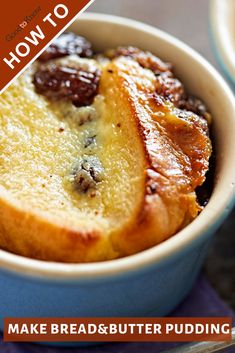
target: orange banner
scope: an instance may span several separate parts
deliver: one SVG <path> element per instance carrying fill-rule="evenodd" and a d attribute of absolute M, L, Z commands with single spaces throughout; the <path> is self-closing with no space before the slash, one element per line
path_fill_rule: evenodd
<path fill-rule="evenodd" d="M 232 318 L 220 317 L 218 318 L 4 318 L 4 331 L 3 338 L 5 342 L 26 342 L 35 341 L 39 342 L 68 341 L 133 341 L 135 342 L 144 341 L 150 342 L 155 341 L 167 342 L 205 341 L 231 341 Z"/>
<path fill-rule="evenodd" d="M 38 56 L 42 49 L 46 47 L 53 38 L 68 26 L 79 13 L 90 5 L 94 0 L 40 0 L 22 0 L 13 3 L 9 1 L 2 1 L 0 7 L 1 11 L 0 34 L 0 46 L 1 50 L 0 57 L 0 94 L 4 90 L 15 77 L 34 59 Z"/>

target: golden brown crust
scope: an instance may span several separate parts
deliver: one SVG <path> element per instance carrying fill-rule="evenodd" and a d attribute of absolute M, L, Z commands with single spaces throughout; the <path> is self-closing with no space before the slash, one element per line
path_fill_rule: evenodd
<path fill-rule="evenodd" d="M 136 79 L 131 80 L 129 68 L 125 72 L 125 59 L 120 64 L 118 60 L 112 69 L 113 75 L 117 75 L 116 79 L 122 81 L 121 88 L 128 93 L 130 109 L 135 117 L 145 151 L 146 165 L 146 174 L 145 195 L 134 227 L 116 236 L 116 246 L 127 254 L 134 253 L 159 243 L 176 232 L 195 218 L 200 210 L 194 191 L 197 186 L 203 183 L 208 166 L 208 162 L 211 151 L 211 144 L 207 135 L 208 129 L 206 121 L 192 113 L 188 113 L 175 109 L 172 104 L 164 102 L 161 98 L 156 96 L 149 87 L 137 87 L 132 82 Z M 133 76 L 137 75 L 133 65 Z M 125 82 L 125 78 L 129 80 L 129 85 Z"/>
<path fill-rule="evenodd" d="M 136 192 L 136 204 L 129 216 L 119 227 L 118 224 L 105 231 L 96 224 L 89 230 L 76 229 L 58 222 L 54 222 L 43 214 L 25 208 L 15 202 L 5 190 L 0 191 L 0 244 L 1 248 L 26 256 L 39 259 L 52 261 L 73 262 L 101 261 L 131 254 L 150 247 L 170 237 L 196 217 L 200 209 L 196 199 L 195 188 L 203 183 L 208 166 L 211 149 L 211 144 L 207 134 L 207 124 L 205 120 L 192 113 L 186 113 L 174 107 L 172 103 L 166 102 L 154 94 L 155 78 L 153 74 L 141 67 L 130 59 L 123 58 L 114 60 L 103 70 L 100 84 L 99 93 L 105 97 L 105 110 L 113 115 L 117 111 L 123 111 L 122 117 L 117 117 L 118 128 L 124 129 L 128 126 L 133 135 L 133 142 L 139 155 L 132 157 L 141 161 L 142 175 L 137 175 L 140 179 L 139 188 Z"/>
<path fill-rule="evenodd" d="M 89 232 L 83 232 L 80 230 L 74 230 L 66 228 L 58 224 L 50 222 L 45 218 L 37 214 L 34 214 L 24 209 L 19 209 L 14 203 L 7 200 L 1 194 L 0 203 L 0 211 L 2 215 L 0 225 L 0 240 L 1 248 L 21 255 L 37 259 L 64 262 L 87 262 L 96 260 L 98 261 L 103 260 L 107 251 L 113 257 L 117 256 L 112 249 L 109 244 L 105 242 L 101 234 L 96 230 Z"/>

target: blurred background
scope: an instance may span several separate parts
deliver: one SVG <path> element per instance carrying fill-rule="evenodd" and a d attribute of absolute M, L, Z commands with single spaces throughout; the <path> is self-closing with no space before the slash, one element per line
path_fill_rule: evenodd
<path fill-rule="evenodd" d="M 200 53 L 223 74 L 215 58 L 211 43 L 209 12 L 210 0 L 113 0 L 97 0 L 90 6 L 89 11 L 105 13 L 132 18 L 150 24 L 167 32 L 182 40 Z M 206 276 L 212 285 L 227 304 L 235 310 L 235 209 L 233 212 L 216 234 L 203 270 Z"/>

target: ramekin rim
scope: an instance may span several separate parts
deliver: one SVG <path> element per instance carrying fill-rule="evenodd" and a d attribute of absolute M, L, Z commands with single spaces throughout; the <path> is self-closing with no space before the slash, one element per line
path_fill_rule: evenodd
<path fill-rule="evenodd" d="M 218 48 L 216 48 L 216 54 L 218 57 L 222 65 L 224 70 L 227 74 L 229 78 L 232 82 L 235 82 L 235 62 L 232 61 L 230 56 L 228 52 L 234 52 L 233 48 L 229 44 L 225 45 L 224 42 L 223 38 L 223 34 L 220 29 L 219 20 L 220 16 L 219 7 L 221 5 L 218 0 L 214 1 L 210 0 L 210 24 L 214 41 Z M 222 5 L 225 6 L 229 6 L 227 5 Z"/>

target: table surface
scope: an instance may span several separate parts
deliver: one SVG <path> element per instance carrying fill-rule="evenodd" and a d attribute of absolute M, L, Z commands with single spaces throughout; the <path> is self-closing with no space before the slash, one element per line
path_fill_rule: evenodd
<path fill-rule="evenodd" d="M 105 13 L 132 18 L 155 26 L 175 36 L 188 44 L 199 52 L 221 72 L 220 68 L 214 57 L 209 37 L 209 0 L 114 0 L 97 0 L 90 6 L 89 11 Z M 211 283 L 217 290 L 220 295 L 229 305 L 235 309 L 235 213 L 235 209 L 230 217 L 224 223 L 218 232 L 217 232 L 205 263 L 204 270 Z"/>

